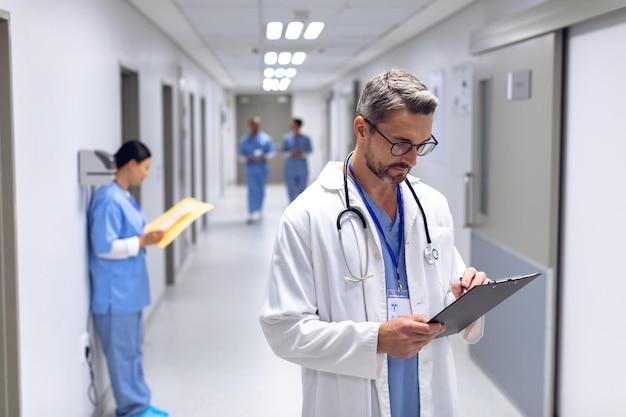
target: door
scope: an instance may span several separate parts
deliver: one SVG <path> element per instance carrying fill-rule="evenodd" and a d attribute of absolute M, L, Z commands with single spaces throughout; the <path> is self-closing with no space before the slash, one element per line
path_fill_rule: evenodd
<path fill-rule="evenodd" d="M 141 140 L 140 131 L 139 92 L 139 74 L 132 70 L 123 67 L 120 69 L 121 99 L 121 131 L 122 143 L 134 140 Z M 131 186 L 129 190 L 140 206 L 142 204 L 141 197 L 141 186 Z"/>
<path fill-rule="evenodd" d="M 163 84 L 161 94 L 162 127 L 163 133 L 162 144 L 164 167 L 164 206 L 167 210 L 175 204 L 175 191 L 174 182 L 175 178 L 174 145 L 174 128 L 173 99 L 173 88 L 169 85 Z M 166 268 L 166 284 L 170 285 L 175 283 L 175 274 L 176 270 L 174 249 L 176 242 L 174 241 L 165 248 Z"/>
<path fill-rule="evenodd" d="M 266 95 L 241 95 L 237 96 L 236 112 L 237 144 L 237 153 L 240 138 L 249 132 L 248 123 L 251 117 L 258 116 L 261 118 L 261 130 L 269 134 L 272 138 L 276 154 L 269 162 L 269 169 L 268 184 L 284 184 L 284 178 L 283 172 L 284 162 L 284 158 L 280 151 L 283 137 L 288 131 L 291 118 L 291 95 L 276 95 L 268 94 Z M 238 163 L 237 184 L 245 184 L 243 163 Z"/>
<path fill-rule="evenodd" d="M 548 416 L 553 408 L 555 287 L 557 261 L 560 159 L 560 111 L 562 75 L 561 53 L 562 37 L 560 33 L 551 33 L 476 56 L 474 66 L 475 111 L 471 194 L 468 198 L 472 211 L 469 220 L 471 227 L 471 264 L 487 272 L 491 279 L 540 271 L 542 276 L 490 312 L 486 318 L 485 335 L 479 343 L 470 347 L 471 355 L 527 416 Z"/>
<path fill-rule="evenodd" d="M 19 342 L 19 322 L 18 287 L 15 218 L 15 187 L 13 150 L 14 146 L 12 116 L 11 74 L 9 32 L 9 16 L 0 9 L 0 193 L 2 197 L 0 208 L 0 415 L 17 417 L 21 416 L 20 403 Z"/>

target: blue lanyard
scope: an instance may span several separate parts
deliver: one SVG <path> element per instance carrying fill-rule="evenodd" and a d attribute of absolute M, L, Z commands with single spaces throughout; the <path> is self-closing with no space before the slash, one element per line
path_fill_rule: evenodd
<path fill-rule="evenodd" d="M 398 184 L 396 189 L 397 193 L 400 227 L 399 241 L 398 248 L 398 256 L 397 258 L 390 244 L 387 240 L 379 220 L 373 210 L 366 198 L 362 189 L 358 183 L 354 174 L 351 163 L 349 163 L 348 166 L 354 182 L 364 202 L 369 213 L 373 219 L 377 228 L 384 240 L 394 266 L 397 279 L 398 291 L 402 291 L 402 287 L 399 270 L 399 263 L 398 258 L 400 255 L 403 242 L 403 213 L 402 194 L 400 185 Z"/>

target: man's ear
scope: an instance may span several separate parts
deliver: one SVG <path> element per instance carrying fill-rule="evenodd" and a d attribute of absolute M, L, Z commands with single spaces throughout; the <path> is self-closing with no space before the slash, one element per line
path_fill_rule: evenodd
<path fill-rule="evenodd" d="M 365 139 L 368 128 L 367 124 L 363 118 L 363 117 L 359 115 L 354 119 L 354 123 L 353 126 L 357 141 L 361 139 Z"/>

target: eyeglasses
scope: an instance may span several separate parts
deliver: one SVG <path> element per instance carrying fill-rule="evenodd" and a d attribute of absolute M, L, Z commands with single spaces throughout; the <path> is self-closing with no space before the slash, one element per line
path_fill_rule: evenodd
<path fill-rule="evenodd" d="M 399 142 L 393 142 L 386 137 L 376 126 L 368 120 L 364 118 L 364 120 L 390 144 L 391 144 L 391 154 L 395 156 L 402 156 L 410 152 L 413 147 L 415 147 L 417 152 L 417 156 L 424 156 L 428 154 L 433 151 L 438 144 L 438 142 L 435 137 L 431 133 L 431 137 L 427 140 L 419 144 L 413 144 L 407 141 Z"/>

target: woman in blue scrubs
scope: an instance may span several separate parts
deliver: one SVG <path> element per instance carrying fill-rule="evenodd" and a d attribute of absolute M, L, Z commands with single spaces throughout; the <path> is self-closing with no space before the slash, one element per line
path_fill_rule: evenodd
<path fill-rule="evenodd" d="M 117 169 L 114 181 L 98 189 L 92 200 L 89 211 L 90 251 L 90 265 L 92 289 L 91 300 L 91 309 L 106 359 L 112 388 L 117 407 L 116 417 L 136 417 L 167 416 L 167 413 L 151 406 L 151 392 L 144 378 L 141 343 L 143 334 L 142 309 L 150 304 L 149 283 L 145 258 L 145 247 L 158 242 L 163 236 L 162 230 L 144 234 L 145 218 L 142 210 L 129 191 L 130 186 L 139 186 L 147 176 L 151 161 L 151 153 L 145 145 L 138 141 L 131 141 L 123 144 L 114 156 Z"/>
<path fill-rule="evenodd" d="M 311 139 L 306 135 L 302 134 L 300 130 L 304 121 L 298 118 L 293 118 L 290 123 L 290 132 L 284 135 L 282 144 L 281 151 L 286 157 L 284 168 L 284 175 L 287 187 L 289 202 L 293 201 L 308 185 L 308 168 L 307 157 L 312 151 Z"/>

